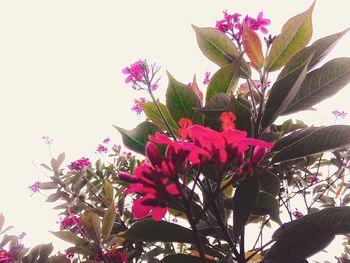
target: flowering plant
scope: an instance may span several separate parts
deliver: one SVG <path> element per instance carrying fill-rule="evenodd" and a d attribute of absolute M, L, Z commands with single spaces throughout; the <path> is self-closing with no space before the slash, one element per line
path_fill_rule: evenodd
<path fill-rule="evenodd" d="M 266 36 L 270 20 L 263 17 L 262 11 L 255 18 L 224 12 L 224 19 L 217 22 L 215 28 L 204 28 L 193 26 L 199 47 L 206 57 L 220 67 L 211 77 L 207 72 L 203 84 L 207 85 L 204 97 L 195 79 L 188 85 L 181 83 L 168 73 L 169 82 L 164 104 L 155 98 L 153 91 L 159 87 L 158 66 L 141 59 L 123 69 L 127 84 L 131 84 L 133 89 L 146 92 L 151 100 L 140 99 L 133 108 L 138 113 L 144 112 L 148 119 L 130 131 L 116 126 L 122 137 L 124 146 L 143 157 L 124 155 L 119 147 L 113 147 L 110 162 L 104 163 L 99 160 L 94 164 L 84 157 L 62 168 L 64 153 L 51 161 L 51 166 L 42 165 L 53 174 L 50 181 L 34 185 L 35 191 L 56 190 L 47 199 L 51 202 L 61 201 L 57 208 L 63 210 L 59 230 L 54 235 L 73 244 L 65 253 L 50 257 L 49 262 L 216 262 L 258 262 L 275 263 L 308 262 L 307 258 L 325 248 L 337 234 L 350 234 L 349 184 L 345 177 L 350 157 L 347 147 L 350 143 L 350 126 L 338 125 L 322 127 L 309 127 L 301 121 L 288 120 L 281 124 L 276 121 L 278 117 L 309 109 L 319 102 L 336 93 L 350 82 L 350 58 L 336 58 L 319 67 L 319 64 L 335 44 L 347 31 L 324 37 L 307 46 L 312 36 L 312 5 L 308 10 L 289 19 L 276 37 Z M 255 243 L 248 247 L 247 237 L 248 227 L 257 223 L 260 227 Z M 268 225 L 278 228 L 268 240 L 262 234 Z M 302 196 L 304 209 L 297 208 L 293 202 L 296 196 Z M 96 151 L 103 154 L 110 150 L 102 143 Z M 33 252 L 27 256 L 34 262 L 40 258 Z M 271 75 L 278 70 L 277 79 L 273 81 Z M 259 31 L 265 35 L 263 47 Z M 344 251 L 343 259 L 350 255 Z"/>

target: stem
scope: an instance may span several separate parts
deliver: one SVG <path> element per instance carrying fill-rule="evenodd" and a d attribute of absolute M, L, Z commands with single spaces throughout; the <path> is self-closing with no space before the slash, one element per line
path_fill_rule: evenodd
<path fill-rule="evenodd" d="M 271 240 L 265 244 L 258 249 L 250 255 L 250 256 L 245 259 L 247 262 L 252 258 L 258 253 L 261 251 L 267 246 L 274 242 L 275 242 L 275 240 Z"/>
<path fill-rule="evenodd" d="M 148 91 L 157 109 L 157 110 L 159 113 L 161 117 L 169 132 L 175 141 L 176 141 L 176 138 L 169 125 L 165 117 L 156 100 L 153 94 L 150 84 L 148 84 Z"/>

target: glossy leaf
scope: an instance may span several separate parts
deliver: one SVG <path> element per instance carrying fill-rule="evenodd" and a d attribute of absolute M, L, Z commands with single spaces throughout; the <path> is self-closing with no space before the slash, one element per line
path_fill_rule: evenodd
<path fill-rule="evenodd" d="M 275 259 L 284 256 L 292 256 L 302 258 L 306 258 L 326 247 L 333 239 L 336 234 L 346 234 L 350 233 L 350 207 L 335 207 L 326 209 L 306 215 L 301 218 L 285 224 L 276 231 L 273 235 L 273 239 L 277 241 L 271 248 L 265 259 Z M 314 242 L 310 242 L 311 239 Z"/>
<path fill-rule="evenodd" d="M 139 101 L 137 102 L 143 110 L 148 119 L 158 126 L 161 129 L 167 131 L 167 127 L 155 105 L 154 102 L 150 101 L 145 103 Z M 176 134 L 178 130 L 178 126 L 174 120 L 171 116 L 168 109 L 166 105 L 158 101 L 157 103 L 165 118 L 170 127 L 172 132 Z"/>
<path fill-rule="evenodd" d="M 195 239 L 192 230 L 178 225 L 163 221 L 154 221 L 151 219 L 144 219 L 133 224 L 122 236 L 124 238 L 128 240 L 151 242 L 157 241 L 166 242 L 194 243 L 195 243 Z M 203 236 L 202 241 L 207 242 Z"/>
<path fill-rule="evenodd" d="M 280 191 L 280 186 L 281 188 L 280 181 L 280 180 L 275 174 L 268 170 L 265 170 L 263 173 L 258 176 L 259 178 L 260 185 L 263 191 L 264 191 L 272 195 L 273 196 L 277 196 Z"/>
<path fill-rule="evenodd" d="M 316 66 L 333 48 L 336 44 L 350 29 L 347 29 L 343 31 L 332 35 L 327 36 L 316 41 L 310 46 L 305 48 L 301 50 L 294 56 L 292 58 L 285 66 L 282 71 L 279 75 L 279 77 L 282 77 L 288 73 L 292 71 L 305 61 L 313 52 L 314 54 L 309 64 L 308 70 L 309 70 Z"/>
<path fill-rule="evenodd" d="M 177 262 L 186 263 L 201 263 L 202 261 L 199 256 L 195 256 L 184 254 L 173 254 L 165 257 L 159 262 L 164 263 L 179 263 Z M 217 262 L 212 260 L 207 259 L 207 261 L 208 263 L 213 262 Z"/>
<path fill-rule="evenodd" d="M 237 129 L 242 130 L 247 132 L 249 138 L 251 135 L 251 112 L 249 102 L 248 102 L 243 98 L 237 97 L 239 98 L 232 97 L 231 100 L 229 111 L 235 112 L 236 118 L 235 124 Z"/>
<path fill-rule="evenodd" d="M 290 133 L 290 134 L 279 139 L 275 142 L 273 149 L 274 151 L 278 151 L 282 150 L 282 149 L 290 146 L 294 143 L 306 137 L 317 130 L 321 128 L 318 127 L 305 127 L 307 128 L 300 129 L 294 132 Z"/>
<path fill-rule="evenodd" d="M 78 246 L 80 245 L 84 245 L 88 242 L 83 239 L 79 237 L 75 234 L 69 231 L 60 231 L 54 232 L 50 231 L 53 235 L 64 241 L 71 243 Z"/>
<path fill-rule="evenodd" d="M 234 220 L 233 229 L 234 239 L 237 240 L 243 231 L 246 224 L 249 216 L 256 204 L 258 199 L 259 193 L 259 180 L 257 176 L 249 176 L 242 181 L 238 186 L 235 192 L 233 199 L 233 214 Z"/>
<path fill-rule="evenodd" d="M 307 45 L 311 38 L 312 34 L 312 23 L 311 18 L 313 9 L 315 3 L 313 3 L 309 9 L 304 12 L 297 15 L 291 18 L 286 22 L 282 28 L 281 34 L 277 36 L 274 40 L 270 51 L 267 58 L 266 65 L 266 69 L 271 72 L 279 69 L 285 65 L 296 53 Z"/>
<path fill-rule="evenodd" d="M 202 124 L 202 115 L 198 112 L 193 109 L 201 107 L 201 105 L 198 98 L 196 94 L 184 84 L 177 81 L 168 73 L 169 82 L 168 87 L 166 93 L 166 105 L 171 115 L 177 124 L 181 118 L 186 118 L 192 120 L 193 123 Z"/>
<path fill-rule="evenodd" d="M 215 119 L 219 118 L 221 113 L 228 110 L 231 99 L 230 98 L 227 94 L 221 93 L 217 93 L 211 100 L 207 102 L 205 106 L 197 110 L 205 115 L 206 118 Z"/>
<path fill-rule="evenodd" d="M 218 70 L 212 77 L 206 91 L 206 102 L 210 101 L 214 96 L 220 93 L 228 94 L 234 91 L 234 90 L 237 86 L 239 78 L 239 68 L 236 64 L 233 63 L 226 65 Z"/>
<path fill-rule="evenodd" d="M 242 43 L 244 50 L 251 61 L 255 67 L 255 68 L 261 69 L 264 63 L 264 57 L 262 51 L 262 46 L 259 35 L 254 31 L 249 29 L 247 25 L 243 22 L 243 30 Z"/>
<path fill-rule="evenodd" d="M 350 144 L 350 126 L 346 125 L 335 125 L 331 126 L 320 128 L 301 139 L 293 143 L 289 146 L 284 148 L 272 158 L 272 162 L 276 163 L 299 158 L 311 155 L 322 152 L 329 151 L 335 149 L 344 147 Z"/>
<path fill-rule="evenodd" d="M 293 100 L 287 108 L 283 112 L 283 114 L 288 114 L 296 112 L 307 109 L 314 105 L 335 94 L 341 89 L 347 85 L 350 81 L 350 58 L 337 58 L 328 62 L 320 68 L 308 73 L 298 92 Z"/>
<path fill-rule="evenodd" d="M 103 219 L 102 228 L 102 237 L 105 241 L 109 236 L 110 234 L 114 224 L 116 218 L 116 214 L 114 202 L 106 211 Z"/>
<path fill-rule="evenodd" d="M 101 237 L 101 229 L 99 216 L 95 213 L 90 211 L 88 211 L 80 217 L 80 221 L 82 225 L 86 231 L 89 237 L 93 240 L 98 243 L 100 243 Z"/>
<path fill-rule="evenodd" d="M 130 149 L 131 150 L 143 155 L 145 154 L 145 146 L 149 139 L 149 135 L 154 135 L 158 130 L 160 133 L 160 129 L 154 124 L 150 122 L 146 121 L 145 121 L 141 123 L 137 126 L 137 127 L 131 130 L 126 130 L 122 128 L 115 126 L 114 126 L 120 133 L 121 134 L 124 146 Z"/>
<path fill-rule="evenodd" d="M 287 75 L 275 82 L 271 89 L 271 91 L 267 101 L 265 109 L 261 123 L 263 129 L 267 127 L 272 124 L 277 117 L 285 110 L 295 97 L 299 90 L 306 76 L 307 72 L 308 63 L 310 62 L 311 57 L 307 60 L 296 69 Z"/>

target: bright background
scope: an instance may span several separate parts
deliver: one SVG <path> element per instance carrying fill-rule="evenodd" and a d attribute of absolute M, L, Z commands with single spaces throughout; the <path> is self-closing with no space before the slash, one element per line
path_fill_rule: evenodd
<path fill-rule="evenodd" d="M 276 35 L 287 19 L 307 9 L 313 1 L 252 1 L 223 0 L 211 1 L 161 0 L 143 1 L 41 0 L 2 0 L 0 4 L 0 105 L 1 127 L 0 146 L 1 162 L 0 210 L 4 213 L 7 223 L 15 226 L 14 234 L 26 231 L 25 244 L 30 245 L 52 242 L 60 249 L 61 243 L 47 231 L 57 231 L 57 216 L 51 205 L 44 202 L 45 198 L 39 194 L 31 196 L 27 186 L 37 180 L 45 182 L 47 174 L 38 166 L 43 162 L 48 163 L 51 157 L 48 149 L 40 137 L 46 135 L 53 138 L 52 152 L 54 156 L 65 150 L 67 163 L 83 156 L 95 159 L 99 157 L 94 151 L 99 143 L 106 137 L 110 137 L 113 143 L 120 143 L 120 138 L 112 124 L 130 129 L 145 118 L 130 111 L 133 100 L 145 96 L 143 92 L 136 92 L 123 83 L 125 77 L 121 73 L 122 68 L 141 58 L 162 66 L 160 87 L 155 94 L 163 101 L 167 83 L 165 70 L 169 71 L 175 78 L 184 83 L 189 83 L 196 72 L 199 82 L 207 71 L 215 72 L 218 68 L 203 56 L 197 45 L 191 23 L 203 27 L 215 25 L 216 20 L 222 19 L 222 11 L 237 12 L 255 17 L 259 11 L 264 11 L 264 15 L 273 22 L 268 28 L 271 34 Z M 341 31 L 349 26 L 347 1 L 317 1 L 313 16 L 314 26 L 313 40 Z M 347 86 L 333 98 L 318 106 L 318 112 L 303 112 L 301 118 L 309 123 L 322 124 L 333 124 L 335 119 L 330 110 L 336 109 L 350 112 L 349 96 L 350 90 Z M 338 44 L 328 58 L 350 55 L 350 39 L 348 34 Z M 349 117 L 342 121 L 349 124 Z"/>

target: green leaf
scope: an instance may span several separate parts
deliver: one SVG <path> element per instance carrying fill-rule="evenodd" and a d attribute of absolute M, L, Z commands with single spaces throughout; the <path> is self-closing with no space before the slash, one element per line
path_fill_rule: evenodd
<path fill-rule="evenodd" d="M 264 192 L 260 192 L 259 195 L 257 202 L 254 208 L 251 213 L 254 215 L 262 216 L 263 215 L 270 215 L 270 218 L 274 221 L 281 225 L 282 223 L 279 217 L 279 204 L 275 197 L 272 195 L 268 193 Z"/>
<path fill-rule="evenodd" d="M 60 231 L 54 232 L 50 231 L 53 235 L 64 241 L 71 243 L 78 246 L 80 245 L 84 245 L 88 242 L 83 239 L 79 237 L 75 234 L 69 231 Z"/>
<path fill-rule="evenodd" d="M 197 42 L 199 47 L 205 56 L 210 60 L 219 66 L 222 67 L 228 64 L 233 63 L 237 61 L 241 55 L 237 48 L 229 38 L 222 32 L 215 28 L 200 28 L 193 25 L 192 26 L 196 34 Z M 247 63 L 242 60 L 241 72 L 245 75 L 251 75 L 250 68 Z"/>
<path fill-rule="evenodd" d="M 298 92 L 293 100 L 283 112 L 283 114 L 289 114 L 310 108 L 312 106 L 337 93 L 341 89 L 347 85 L 350 81 L 350 58 L 337 58 L 328 62 L 320 68 L 308 73 Z"/>
<path fill-rule="evenodd" d="M 259 69 L 263 66 L 264 62 L 264 57 L 262 51 L 262 46 L 259 35 L 254 31 L 249 29 L 247 25 L 243 22 L 243 30 L 242 43 L 244 50 L 251 61 L 255 67 L 255 68 Z"/>
<path fill-rule="evenodd" d="M 115 126 L 114 126 L 120 133 L 121 134 L 124 146 L 131 150 L 143 155 L 145 155 L 145 146 L 149 139 L 149 135 L 153 135 L 157 132 L 161 131 L 156 125 L 150 122 L 146 121 L 145 121 L 141 123 L 137 126 L 137 127 L 131 130 L 126 130 L 122 128 Z"/>
<path fill-rule="evenodd" d="M 311 38 L 312 34 L 312 24 L 311 17 L 315 2 L 314 2 L 309 9 L 304 12 L 297 15 L 291 18 L 286 22 L 282 28 L 281 34 L 277 36 L 274 40 L 270 51 L 268 55 L 265 67 L 269 72 L 274 71 L 279 69 L 287 63 L 296 53 L 307 45 Z"/>
<path fill-rule="evenodd" d="M 273 151 L 279 151 L 286 147 L 288 147 L 292 145 L 294 143 L 302 139 L 319 129 L 321 128 L 317 127 L 305 127 L 289 134 L 289 135 L 283 137 L 277 140 L 274 145 Z"/>
<path fill-rule="evenodd" d="M 345 147 L 350 144 L 350 126 L 346 125 L 335 125 L 331 126 L 325 127 L 320 128 L 301 139 L 293 143 L 289 146 L 284 148 L 272 158 L 272 162 L 276 163 L 299 158 L 339 148 Z"/>
<path fill-rule="evenodd" d="M 179 263 L 177 262 L 186 263 L 202 263 L 202 261 L 200 258 L 200 257 L 184 254 L 173 254 L 165 257 L 159 262 L 164 263 Z M 207 259 L 206 261 L 209 263 L 210 262 L 217 262 L 212 260 Z"/>
<path fill-rule="evenodd" d="M 285 110 L 295 97 L 299 90 L 307 74 L 307 68 L 311 58 L 310 56 L 308 60 L 307 60 L 292 72 L 275 82 L 271 89 L 266 105 L 262 120 L 261 125 L 263 129 L 267 127 L 272 124 L 277 117 Z"/>
<path fill-rule="evenodd" d="M 313 52 L 314 54 L 309 64 L 308 70 L 312 69 L 315 66 L 329 53 L 336 44 L 349 30 L 350 28 L 338 33 L 324 37 L 314 42 L 312 45 L 301 50 L 294 56 L 292 58 L 285 66 L 282 71 L 279 75 L 279 77 L 283 77 L 285 75 L 289 72 L 292 71 L 305 61 Z"/>
<path fill-rule="evenodd" d="M 237 129 L 246 131 L 249 137 L 250 135 L 251 137 L 251 114 L 250 105 L 248 101 L 241 97 L 236 98 L 232 96 L 231 100 L 230 107 L 235 115 L 236 115 L 236 119 L 235 123 Z"/>
<path fill-rule="evenodd" d="M 186 228 L 179 225 L 163 221 L 154 221 L 151 219 L 146 219 L 137 222 L 130 227 L 123 235 L 123 238 L 130 240 L 150 242 L 158 241 L 163 242 L 172 242 L 187 243 L 191 243 L 195 244 L 195 238 L 191 229 Z M 202 236 L 202 241 L 207 244 L 207 240 Z"/>
<path fill-rule="evenodd" d="M 243 231 L 246 224 L 249 216 L 256 204 L 258 199 L 259 193 L 259 180 L 257 176 L 250 176 L 246 178 L 241 182 L 240 182 L 235 192 L 233 199 L 233 211 L 234 223 L 233 225 L 234 239 L 237 240 Z"/>
<path fill-rule="evenodd" d="M 110 234 L 114 224 L 116 218 L 116 214 L 114 202 L 106 211 L 103 219 L 102 228 L 102 237 L 105 241 L 109 236 Z"/>
<path fill-rule="evenodd" d="M 114 201 L 114 190 L 112 185 L 110 181 L 108 180 L 104 180 L 103 189 L 106 200 L 110 203 L 113 203 Z"/>
<path fill-rule="evenodd" d="M 280 191 L 280 186 L 281 188 L 280 181 L 280 180 L 275 174 L 268 170 L 265 170 L 263 173 L 258 176 L 259 178 L 260 185 L 262 189 L 263 190 L 273 196 L 277 196 Z"/>
<path fill-rule="evenodd" d="M 301 218 L 285 224 L 278 229 L 273 235 L 273 239 L 277 241 L 271 248 L 265 259 L 276 258 L 292 255 L 293 257 L 306 258 L 317 252 L 327 246 L 333 239 L 336 234 L 346 234 L 350 233 L 350 207 L 333 207 L 309 214 Z"/>
<path fill-rule="evenodd" d="M 205 106 L 197 110 L 205 115 L 206 118 L 213 119 L 217 119 L 220 117 L 221 113 L 229 110 L 229 107 L 231 99 L 227 94 L 222 93 L 218 93 L 212 98 L 207 102 Z"/>
<path fill-rule="evenodd" d="M 210 101 L 213 97 L 219 93 L 223 93 L 228 94 L 234 91 L 234 90 L 237 86 L 239 78 L 239 66 L 238 68 L 239 63 L 235 64 L 236 63 L 231 63 L 221 68 L 213 75 L 207 88 L 206 95 L 206 102 Z"/>
<path fill-rule="evenodd" d="M 197 96 L 193 91 L 184 84 L 181 83 L 176 80 L 168 73 L 169 82 L 168 87 L 166 93 L 166 104 L 171 115 L 177 124 L 181 118 L 186 118 L 192 121 L 193 123 L 202 124 L 203 120 L 202 115 L 194 110 L 194 108 L 198 108 L 202 106 L 201 105 Z"/>
<path fill-rule="evenodd" d="M 80 221 L 82 225 L 86 231 L 89 237 L 93 240 L 99 244 L 101 240 L 101 229 L 99 216 L 95 213 L 90 211 L 88 211 L 80 217 Z"/>
<path fill-rule="evenodd" d="M 168 131 L 167 127 L 160 114 L 156 107 L 155 103 L 151 101 L 144 103 L 139 101 L 137 102 L 143 110 L 148 119 L 158 126 L 160 129 Z M 175 134 L 178 132 L 178 126 L 174 120 L 171 116 L 168 109 L 166 105 L 161 103 L 158 101 L 157 103 L 165 118 L 170 127 L 172 132 Z"/>

